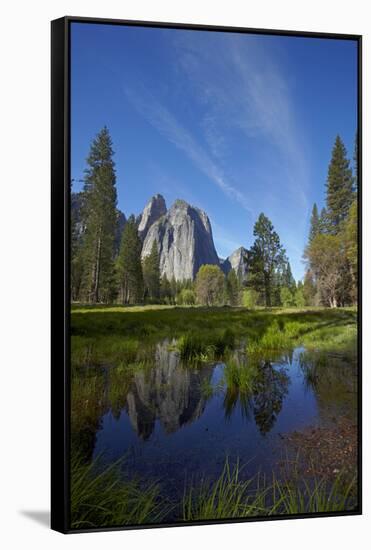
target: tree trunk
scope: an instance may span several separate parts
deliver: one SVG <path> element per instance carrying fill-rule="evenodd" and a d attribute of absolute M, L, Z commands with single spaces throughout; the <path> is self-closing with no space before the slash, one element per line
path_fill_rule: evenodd
<path fill-rule="evenodd" d="M 101 239 L 100 235 L 98 239 L 97 250 L 97 257 L 95 270 L 94 291 L 93 289 L 94 302 L 97 303 L 99 299 L 99 291 L 100 273 L 101 265 L 100 267 L 101 259 Z"/>

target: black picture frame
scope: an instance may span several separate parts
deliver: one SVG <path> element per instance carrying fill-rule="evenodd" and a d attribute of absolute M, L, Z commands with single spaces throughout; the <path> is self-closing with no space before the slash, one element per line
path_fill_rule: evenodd
<path fill-rule="evenodd" d="M 66 16 L 51 22 L 51 528 L 62 533 L 70 533 L 200 525 L 273 521 L 279 519 L 295 519 L 357 515 L 362 514 L 362 36 L 358 35 L 218 26 L 95 18 Z M 73 22 L 92 24 L 197 30 L 213 32 L 239 33 L 336 39 L 357 41 L 358 54 L 358 103 L 357 107 L 358 173 L 358 385 L 358 482 L 359 507 L 350 511 L 247 518 L 153 524 L 95 528 L 91 529 L 71 529 L 69 520 L 70 476 L 69 451 L 70 419 L 70 305 L 69 301 L 70 275 L 70 152 L 71 135 L 70 124 L 70 27 Z"/>

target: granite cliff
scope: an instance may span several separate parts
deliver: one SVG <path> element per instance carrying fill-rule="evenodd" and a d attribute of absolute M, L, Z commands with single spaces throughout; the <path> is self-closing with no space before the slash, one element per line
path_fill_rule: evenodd
<path fill-rule="evenodd" d="M 166 274 L 168 279 L 174 278 L 178 280 L 194 279 L 201 265 L 206 264 L 219 265 L 219 260 L 215 249 L 210 222 L 206 213 L 182 200 L 176 200 L 170 209 L 162 215 L 149 227 L 143 242 L 142 259 L 151 253 L 154 240 L 157 244 L 160 257 L 160 271 L 162 276 Z M 145 217 L 143 212 L 141 223 Z"/>

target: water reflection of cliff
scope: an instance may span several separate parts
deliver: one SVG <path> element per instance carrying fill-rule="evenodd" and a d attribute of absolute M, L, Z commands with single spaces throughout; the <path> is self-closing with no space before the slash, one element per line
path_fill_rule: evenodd
<path fill-rule="evenodd" d="M 148 439 L 153 432 L 156 420 L 159 421 L 166 433 L 172 433 L 176 431 L 182 426 L 199 418 L 203 413 L 206 401 L 202 394 L 202 385 L 210 382 L 213 368 L 203 365 L 200 370 L 184 368 L 180 363 L 178 354 L 168 349 L 168 342 L 157 344 L 155 356 L 155 366 L 149 370 L 136 373 L 126 399 L 128 413 L 132 426 L 141 438 Z"/>

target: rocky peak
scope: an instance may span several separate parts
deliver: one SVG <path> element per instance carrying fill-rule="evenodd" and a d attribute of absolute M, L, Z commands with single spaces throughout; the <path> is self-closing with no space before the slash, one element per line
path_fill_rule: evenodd
<path fill-rule="evenodd" d="M 144 241 L 150 227 L 162 216 L 166 214 L 167 210 L 165 200 L 162 195 L 156 193 L 149 201 L 146 205 L 140 217 L 138 227 L 138 232 L 142 240 Z"/>
<path fill-rule="evenodd" d="M 226 274 L 233 268 L 241 281 L 245 281 L 247 277 L 248 271 L 248 264 L 249 254 L 247 249 L 243 247 L 239 247 L 226 259 L 221 263 L 221 267 Z"/>
<path fill-rule="evenodd" d="M 160 258 L 160 267 L 161 275 L 165 274 L 169 280 L 173 277 L 177 280 L 194 279 L 200 266 L 204 264 L 212 264 L 219 265 L 219 260 L 214 246 L 210 222 L 205 212 L 188 204 L 186 201 L 177 199 L 169 210 L 150 226 L 143 243 L 142 257 L 149 255 L 155 240 L 157 242 Z"/>

